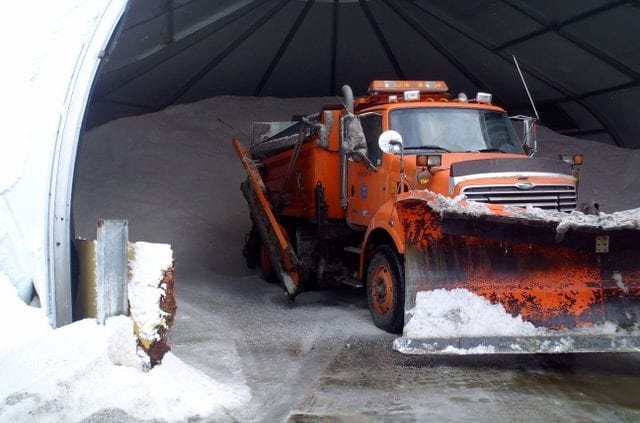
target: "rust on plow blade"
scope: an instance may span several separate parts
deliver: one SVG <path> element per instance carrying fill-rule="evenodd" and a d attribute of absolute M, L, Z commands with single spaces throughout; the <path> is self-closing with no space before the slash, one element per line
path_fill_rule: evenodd
<path fill-rule="evenodd" d="M 597 228 L 569 229 L 560 240 L 557 233 L 557 223 L 511 217 L 507 213 L 493 212 L 472 214 L 449 210 L 436 212 L 422 199 L 412 198 L 395 203 L 405 234 L 405 325 L 413 317 L 417 292 L 463 288 L 495 305 L 500 304 L 509 316 L 534 324 L 537 331 L 534 336 L 506 336 L 488 327 L 481 337 L 455 333 L 447 337 L 432 338 L 422 333 L 420 340 L 407 337 L 406 325 L 404 337 L 397 339 L 394 348 L 405 353 L 486 353 L 640 351 L 640 235 L 637 229 L 602 230 Z M 608 241 L 608 252 L 596 252 L 596 244 L 604 235 Z M 609 327 L 609 332 L 597 331 L 604 326 Z"/>

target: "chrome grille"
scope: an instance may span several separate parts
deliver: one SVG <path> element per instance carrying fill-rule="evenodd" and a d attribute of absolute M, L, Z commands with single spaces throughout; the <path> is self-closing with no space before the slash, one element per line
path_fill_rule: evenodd
<path fill-rule="evenodd" d="M 576 209 L 576 194 L 575 187 L 571 185 L 536 185 L 532 188 L 527 190 L 519 189 L 514 185 L 500 185 L 482 186 L 474 185 L 463 189 L 461 193 L 465 195 L 467 199 L 476 202 L 514 206 L 525 207 L 529 205 L 543 209 L 564 211 L 568 212 Z"/>

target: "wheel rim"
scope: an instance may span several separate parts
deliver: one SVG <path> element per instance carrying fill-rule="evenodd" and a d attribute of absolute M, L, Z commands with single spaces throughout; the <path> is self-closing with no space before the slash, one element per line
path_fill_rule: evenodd
<path fill-rule="evenodd" d="M 379 265 L 374 270 L 372 275 L 370 287 L 372 300 L 374 308 L 379 314 L 384 315 L 390 312 L 393 306 L 394 289 L 393 278 L 390 269 L 383 265 Z"/>

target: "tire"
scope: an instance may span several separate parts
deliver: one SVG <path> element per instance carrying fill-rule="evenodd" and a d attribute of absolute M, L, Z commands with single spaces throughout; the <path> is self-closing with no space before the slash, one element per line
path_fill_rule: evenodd
<path fill-rule="evenodd" d="M 245 243 L 243 249 L 243 256 L 245 257 L 247 266 L 250 269 L 254 269 L 259 268 L 261 278 L 267 282 L 274 283 L 278 281 L 275 269 L 272 265 L 266 248 L 257 229 L 254 224 L 245 238 Z"/>
<path fill-rule="evenodd" d="M 272 264 L 268 254 L 266 246 L 262 242 L 260 245 L 259 260 L 259 264 L 261 276 L 262 279 L 270 283 L 277 283 L 278 281 L 277 275 L 274 267 Z"/>
<path fill-rule="evenodd" d="M 258 231 L 254 224 L 249 233 L 246 234 L 243 248 L 242 253 L 245 259 L 247 267 L 250 269 L 255 269 L 259 263 L 260 251 L 262 243 Z"/>
<path fill-rule="evenodd" d="M 392 246 L 382 245 L 375 250 L 367 269 L 367 281 L 366 281 L 368 304 L 372 319 L 376 326 L 390 333 L 401 333 L 404 325 L 405 288 L 403 259 Z"/>

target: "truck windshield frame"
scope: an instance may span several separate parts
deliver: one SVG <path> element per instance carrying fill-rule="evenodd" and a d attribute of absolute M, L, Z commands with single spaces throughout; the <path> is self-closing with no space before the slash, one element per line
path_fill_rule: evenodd
<path fill-rule="evenodd" d="M 389 112 L 389 127 L 402 135 L 405 148 L 413 150 L 426 149 L 435 149 L 439 147 L 443 150 L 451 152 L 490 151 L 499 151 L 507 153 L 524 153 L 521 143 L 506 113 L 493 110 L 470 108 L 440 107 L 398 108 Z"/>

